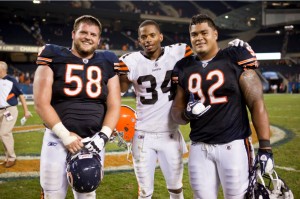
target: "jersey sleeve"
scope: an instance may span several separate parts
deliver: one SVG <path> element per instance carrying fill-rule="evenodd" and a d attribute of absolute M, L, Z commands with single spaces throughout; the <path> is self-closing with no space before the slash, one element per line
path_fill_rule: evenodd
<path fill-rule="evenodd" d="M 49 66 L 53 61 L 54 54 L 52 49 L 52 45 L 48 44 L 47 44 L 43 46 L 40 50 L 38 54 L 37 60 L 36 63 L 38 65 L 47 65 Z"/>
<path fill-rule="evenodd" d="M 111 78 L 112 77 L 116 75 L 116 71 L 114 70 L 116 66 L 117 65 L 118 65 L 119 60 L 115 53 L 108 51 L 106 51 L 103 53 L 106 60 L 108 64 L 112 66 L 111 68 L 112 70 L 112 74 Z"/>
<path fill-rule="evenodd" d="M 170 48 L 171 53 L 174 57 L 178 57 L 179 59 L 177 60 L 179 60 L 185 57 L 191 56 L 193 53 L 193 52 L 190 46 L 184 43 L 176 43 L 178 44 L 174 44 L 169 46 Z"/>
<path fill-rule="evenodd" d="M 252 47 L 246 47 L 248 48 L 238 46 L 238 47 L 233 46 L 228 48 L 231 59 L 239 66 L 243 68 L 244 70 L 249 69 L 254 69 L 258 68 L 258 64 L 257 59 L 255 53 L 251 48 Z"/>
<path fill-rule="evenodd" d="M 115 71 L 119 74 L 128 74 L 129 70 L 128 64 L 129 65 L 133 64 L 133 61 L 129 55 L 133 53 L 127 53 L 123 55 L 119 58 L 119 61 L 117 65 L 115 67 Z"/>

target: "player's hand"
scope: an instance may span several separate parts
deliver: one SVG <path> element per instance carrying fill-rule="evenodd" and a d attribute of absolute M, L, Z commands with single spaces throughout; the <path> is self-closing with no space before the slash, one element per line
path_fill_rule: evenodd
<path fill-rule="evenodd" d="M 32 117 L 32 115 L 30 111 L 25 111 L 24 113 L 24 117 L 27 119 L 30 117 Z"/>
<path fill-rule="evenodd" d="M 103 132 L 98 132 L 92 137 L 91 138 L 89 137 L 82 139 L 82 143 L 84 144 L 85 148 L 87 148 L 90 152 L 99 153 L 100 153 L 109 139 L 106 134 L 102 133 Z"/>
<path fill-rule="evenodd" d="M 267 174 L 271 174 L 273 173 L 274 165 L 273 154 L 271 149 L 258 149 L 257 157 L 261 173 L 261 175 Z"/>
<path fill-rule="evenodd" d="M 209 104 L 206 108 L 200 101 L 201 100 L 194 100 L 194 96 L 191 92 L 189 99 L 189 101 L 186 108 L 184 112 L 184 116 L 188 119 L 190 120 L 194 119 L 198 119 L 200 117 L 206 112 L 210 109 L 211 106 Z"/>
<path fill-rule="evenodd" d="M 231 46 L 239 47 L 237 46 L 248 48 L 250 47 L 251 49 L 251 47 L 248 43 L 243 41 L 244 40 L 237 39 L 235 39 L 231 41 L 228 43 L 229 48 Z"/>
<path fill-rule="evenodd" d="M 74 141 L 67 145 L 64 146 L 69 150 L 67 151 L 69 151 L 73 154 L 74 154 L 81 150 L 82 147 L 84 146 L 82 142 L 81 141 L 81 137 L 76 134 L 72 132 L 70 132 L 70 136 Z"/>

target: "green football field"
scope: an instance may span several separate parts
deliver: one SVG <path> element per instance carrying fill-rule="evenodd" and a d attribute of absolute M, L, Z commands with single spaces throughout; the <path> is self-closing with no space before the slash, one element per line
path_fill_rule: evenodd
<path fill-rule="evenodd" d="M 275 163 L 277 172 L 285 181 L 293 191 L 295 199 L 300 198 L 300 191 L 298 188 L 300 185 L 300 107 L 300 95 L 294 94 L 266 94 L 265 97 L 266 106 L 269 113 L 270 124 L 281 129 L 286 133 L 283 139 L 273 144 L 273 150 Z M 133 170 L 127 170 L 125 171 L 114 171 L 106 172 L 103 180 L 100 186 L 97 190 L 97 198 L 106 199 L 137 199 L 137 182 Z M 37 176 L 31 177 L 14 175 L 13 170 L 6 169 L 4 173 L 0 167 L 0 199 L 31 199 L 40 197 L 40 190 L 39 179 Z M 15 140 L 15 149 L 18 157 L 27 156 L 39 156 L 44 131 L 38 130 L 36 131 L 27 131 L 14 134 Z M 155 177 L 155 190 L 152 199 L 165 199 L 169 198 L 164 179 L 160 170 L 157 169 Z M 184 195 L 186 199 L 191 199 L 192 195 L 188 177 L 187 164 L 185 166 L 183 182 L 184 186 Z M 41 121 L 35 112 L 32 105 L 28 106 L 33 115 L 26 123 L 27 126 L 32 125 L 41 125 Z M 124 150 L 114 143 L 107 144 L 107 152 Z M 135 108 L 135 101 L 131 98 L 123 98 L 123 103 Z M 184 136 L 185 140 L 189 142 L 188 134 L 189 126 L 180 126 Z M 22 115 L 22 108 L 20 107 L 20 113 L 16 126 L 20 126 L 20 119 Z M 2 146 L 0 149 L 0 156 L 3 158 L 4 153 Z M 73 198 L 70 189 L 66 198 Z M 6 177 L 9 171 L 12 177 Z M 220 190 L 219 198 L 223 198 Z"/>

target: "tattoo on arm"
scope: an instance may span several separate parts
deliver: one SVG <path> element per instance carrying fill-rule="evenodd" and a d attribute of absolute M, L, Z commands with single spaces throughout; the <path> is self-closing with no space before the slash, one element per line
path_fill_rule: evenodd
<path fill-rule="evenodd" d="M 259 77 L 254 70 L 246 70 L 241 74 L 239 82 L 242 92 L 243 90 L 244 97 L 249 108 L 249 109 L 253 108 L 254 102 L 258 100 L 263 100 L 263 90 L 261 81 Z"/>

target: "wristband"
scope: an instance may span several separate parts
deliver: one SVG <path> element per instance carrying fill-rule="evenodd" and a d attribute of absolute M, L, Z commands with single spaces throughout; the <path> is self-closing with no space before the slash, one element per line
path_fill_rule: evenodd
<path fill-rule="evenodd" d="M 63 122 L 58 122 L 60 123 L 55 124 L 52 129 L 52 130 L 62 141 L 64 145 L 68 145 L 77 139 L 75 136 L 70 136 L 70 133 L 62 123 Z"/>
<path fill-rule="evenodd" d="M 109 139 L 112 133 L 112 130 L 107 126 L 102 126 L 102 129 L 99 131 L 105 134 Z"/>
<path fill-rule="evenodd" d="M 259 147 L 262 148 L 267 148 L 271 147 L 270 140 L 259 140 Z"/>

